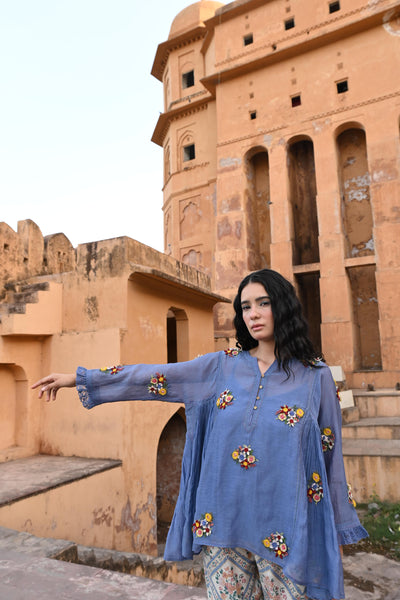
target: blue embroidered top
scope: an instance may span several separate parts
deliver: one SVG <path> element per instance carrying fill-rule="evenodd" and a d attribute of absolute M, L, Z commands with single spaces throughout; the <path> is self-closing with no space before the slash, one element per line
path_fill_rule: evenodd
<path fill-rule="evenodd" d="M 183 457 L 180 491 L 165 550 L 166 560 L 189 559 L 205 545 L 224 547 L 241 547 L 281 565 L 285 574 L 298 584 L 305 585 L 307 597 L 319 600 L 344 597 L 342 568 L 339 545 L 353 543 L 368 535 L 359 522 L 346 482 L 341 447 L 341 414 L 335 385 L 328 367 L 322 361 L 311 368 L 294 359 L 290 364 L 292 375 L 288 378 L 275 361 L 264 374 L 260 372 L 257 359 L 248 353 L 235 350 L 211 353 L 187 362 L 159 365 L 135 365 L 90 371 L 79 366 L 77 373 L 77 389 L 83 405 L 88 408 L 107 402 L 151 399 L 185 403 L 187 422 L 187 438 Z"/>

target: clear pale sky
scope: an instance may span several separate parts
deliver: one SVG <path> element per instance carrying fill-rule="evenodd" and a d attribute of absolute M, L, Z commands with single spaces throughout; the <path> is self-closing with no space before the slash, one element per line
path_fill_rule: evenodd
<path fill-rule="evenodd" d="M 162 149 L 150 141 L 159 113 L 163 111 L 163 85 L 150 74 L 157 46 L 168 38 L 170 26 L 177 13 L 191 3 L 184 0 L 0 0 L 0 219 L 16 230 L 18 220 L 33 219 L 45 235 L 63 232 L 73 245 L 125 235 L 162 250 L 162 182 L 163 164 Z"/>

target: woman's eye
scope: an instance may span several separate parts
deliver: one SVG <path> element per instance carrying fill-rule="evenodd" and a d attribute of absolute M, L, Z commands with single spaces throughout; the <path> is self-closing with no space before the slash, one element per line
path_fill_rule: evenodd
<path fill-rule="evenodd" d="M 251 307 L 247 306 L 242 306 L 242 311 L 245 311 L 249 309 Z"/>
<path fill-rule="evenodd" d="M 268 306 L 270 305 L 270 301 L 268 300 L 264 301 L 263 301 L 259 304 L 262 306 Z"/>

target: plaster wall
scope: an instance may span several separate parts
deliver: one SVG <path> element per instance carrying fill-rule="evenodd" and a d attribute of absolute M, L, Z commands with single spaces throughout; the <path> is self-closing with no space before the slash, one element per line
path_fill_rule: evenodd
<path fill-rule="evenodd" d="M 73 252 L 74 260 L 64 272 L 57 257 L 66 240 L 57 238 L 46 258 L 44 240 L 38 234 L 38 226 L 29 222 L 13 236 L 16 246 L 23 245 L 29 231 L 38 237 L 38 246 L 34 251 L 35 262 L 29 261 L 22 273 L 16 254 L 3 261 L 3 300 L 0 304 L 0 385 L 4 391 L 0 404 L 1 434 L 0 460 L 5 461 L 40 453 L 52 455 L 118 459 L 122 461 L 122 467 L 1 508 L 0 521 L 8 526 L 46 536 L 65 537 L 79 543 L 157 555 L 158 535 L 164 541 L 172 512 L 156 499 L 168 494 L 175 499 L 179 483 L 177 469 L 168 471 L 175 481 L 156 476 L 162 448 L 169 448 L 174 431 L 174 414 L 183 410 L 181 406 L 159 401 L 106 404 L 87 412 L 81 405 L 75 390 L 62 390 L 56 402 L 43 402 L 30 387 L 33 382 L 49 372 L 73 372 L 78 365 L 93 368 L 133 363 L 164 363 L 168 361 L 168 346 L 175 346 L 175 359 L 182 361 L 213 350 L 213 305 L 222 298 L 211 293 L 209 278 L 203 273 L 128 238 L 113 239 L 81 245 Z M 168 319 L 174 321 L 176 333 L 172 338 L 167 327 Z M 158 520 L 164 524 L 157 531 Z"/>

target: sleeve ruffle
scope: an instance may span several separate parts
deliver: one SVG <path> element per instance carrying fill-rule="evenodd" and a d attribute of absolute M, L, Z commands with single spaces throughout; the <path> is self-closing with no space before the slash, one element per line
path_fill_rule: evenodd
<path fill-rule="evenodd" d="M 338 530 L 338 541 L 340 545 L 345 545 L 357 543 L 360 540 L 369 536 L 367 532 L 364 527 L 360 524 L 353 527 L 340 530 Z"/>
<path fill-rule="evenodd" d="M 87 373 L 86 369 L 82 367 L 78 367 L 76 374 L 76 387 L 78 394 L 80 400 L 83 406 L 88 409 L 92 408 L 96 405 L 91 401 L 89 394 L 86 383 L 87 383 L 86 379 Z"/>

